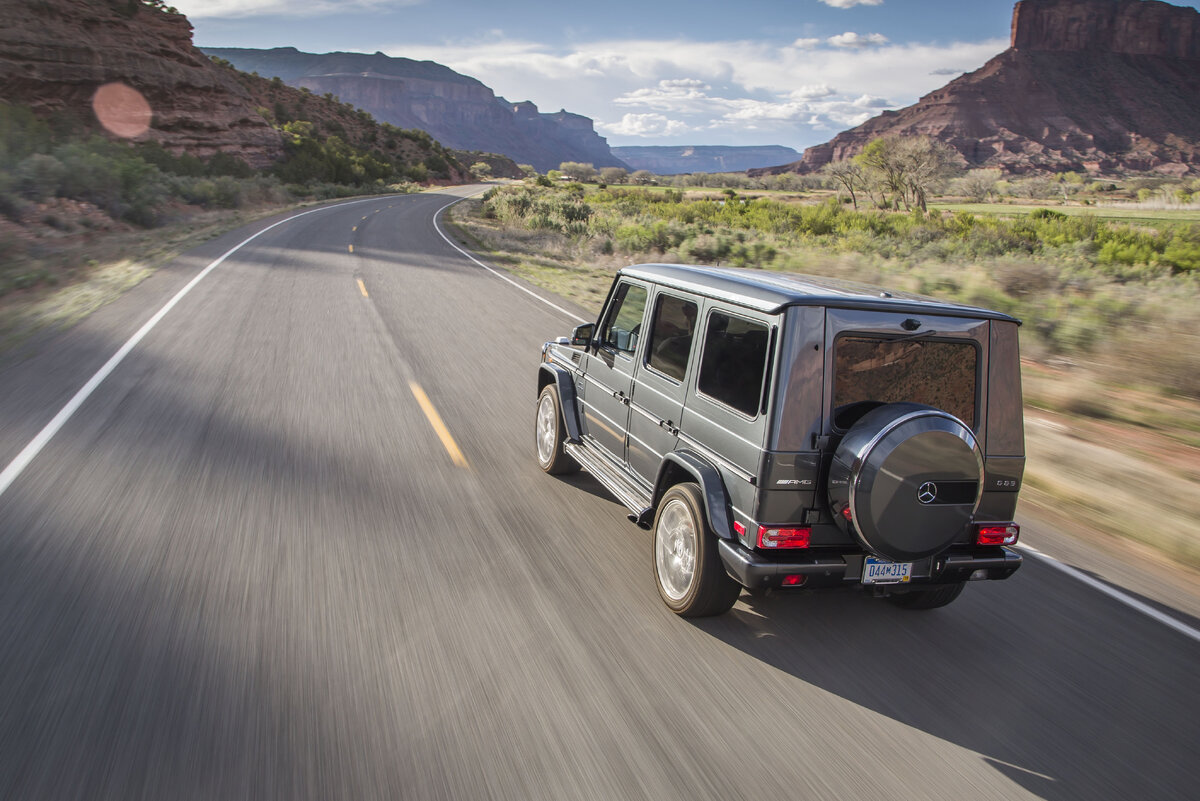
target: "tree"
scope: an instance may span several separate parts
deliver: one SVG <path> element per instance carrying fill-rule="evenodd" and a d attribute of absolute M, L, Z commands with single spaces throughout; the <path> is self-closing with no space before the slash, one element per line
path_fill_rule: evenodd
<path fill-rule="evenodd" d="M 477 181 L 486 181 L 492 178 L 492 167 L 487 162 L 479 161 L 471 165 L 469 169 L 470 173 Z"/>
<path fill-rule="evenodd" d="M 989 196 L 995 193 L 997 184 L 1002 172 L 998 169 L 977 169 L 970 171 L 956 182 L 958 190 L 966 197 L 977 202 L 985 202 Z"/>
<path fill-rule="evenodd" d="M 597 176 L 597 171 L 593 164 L 589 163 L 569 162 L 562 162 L 559 166 L 559 171 L 570 179 L 574 181 L 586 182 L 595 180 Z"/>
<path fill-rule="evenodd" d="M 619 184 L 624 183 L 628 176 L 628 172 L 625 168 L 617 167 L 605 167 L 600 170 L 600 178 L 604 183 L 611 184 Z"/>
<path fill-rule="evenodd" d="M 655 178 L 654 174 L 647 170 L 636 170 L 630 177 L 630 179 L 633 183 L 641 185 L 647 185 L 655 182 Z"/>
<path fill-rule="evenodd" d="M 848 159 L 841 161 L 828 163 L 822 168 L 821 172 L 845 188 L 849 194 L 855 210 L 858 210 L 857 197 L 857 191 L 867 192 L 867 179 L 863 167 L 856 160 Z"/>
<path fill-rule="evenodd" d="M 883 202 L 876 201 L 878 205 L 902 205 L 909 210 L 915 205 L 923 211 L 927 210 L 926 200 L 929 193 L 935 190 L 952 173 L 958 154 L 947 146 L 928 137 L 888 137 L 872 140 L 854 160 L 863 168 L 869 182 L 880 194 Z"/>

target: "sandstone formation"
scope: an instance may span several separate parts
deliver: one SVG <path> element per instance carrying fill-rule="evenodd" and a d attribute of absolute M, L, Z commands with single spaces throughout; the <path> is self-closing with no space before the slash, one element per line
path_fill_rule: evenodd
<path fill-rule="evenodd" d="M 115 81 L 138 90 L 149 103 L 152 114 L 151 127 L 136 140 L 157 140 L 169 150 L 206 158 L 218 152 L 234 154 L 253 166 L 267 166 L 283 154 L 282 138 L 257 111 L 247 90 L 226 70 L 221 69 L 191 44 L 191 27 L 185 16 L 127 0 L 54 0 L 23 2 L 0 3 L 0 100 L 29 106 L 42 113 L 66 116 L 77 123 L 99 127 L 92 113 L 92 98 L 101 86 Z"/>
<path fill-rule="evenodd" d="M 813 172 L 827 163 L 855 156 L 870 140 L 885 136 L 930 136 L 956 149 L 965 167 L 997 167 L 1013 172 L 1084 170 L 1108 172 L 1157 170 L 1177 174 L 1200 172 L 1200 12 L 1151 0 L 1021 0 L 1014 9 L 1010 48 L 974 71 L 921 98 L 914 106 L 882 114 L 824 144 L 808 148 L 799 162 L 750 173 Z"/>
<path fill-rule="evenodd" d="M 279 78 L 292 85 L 306 88 L 317 94 L 329 93 L 372 114 L 378 120 L 403 127 L 423 129 L 450 148 L 469 151 L 478 150 L 504 154 L 517 162 L 531 164 L 541 172 L 556 167 L 563 161 L 591 162 L 596 166 L 625 166 L 612 155 L 605 139 L 595 133 L 591 119 L 564 111 L 551 114 L 540 113 L 531 102 L 512 103 L 497 96 L 481 82 L 433 62 L 388 57 L 384 54 L 334 53 L 318 54 L 304 53 L 290 47 L 265 50 L 238 48 L 203 48 L 204 52 L 227 60 L 240 69 Z"/>
<path fill-rule="evenodd" d="M 660 175 L 690 173 L 741 172 L 750 169 L 782 164 L 795 160 L 800 154 L 792 148 L 780 146 L 627 146 L 612 148 L 613 154 L 634 170 L 644 169 Z"/>

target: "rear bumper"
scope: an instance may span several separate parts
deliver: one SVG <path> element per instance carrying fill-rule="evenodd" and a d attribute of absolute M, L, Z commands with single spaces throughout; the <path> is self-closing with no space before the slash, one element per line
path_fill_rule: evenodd
<path fill-rule="evenodd" d="M 806 589 L 843 586 L 860 583 L 864 553 L 821 554 L 798 551 L 770 556 L 748 550 L 733 540 L 719 539 L 719 552 L 727 573 L 745 587 L 752 589 L 773 589 L 781 586 L 785 575 L 804 575 L 802 587 Z M 959 550 L 953 549 L 914 564 L 912 586 L 951 584 L 969 580 L 976 571 L 985 571 L 978 579 L 999 580 L 1010 577 L 1022 564 L 1022 557 L 1010 549 L 999 546 Z"/>

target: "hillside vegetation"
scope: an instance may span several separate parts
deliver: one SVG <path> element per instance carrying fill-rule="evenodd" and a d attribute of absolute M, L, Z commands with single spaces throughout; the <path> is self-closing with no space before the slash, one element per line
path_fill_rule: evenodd
<path fill-rule="evenodd" d="M 0 345 L 21 337 L 51 318 L 72 319 L 76 314 L 42 313 L 47 296 L 87 281 L 114 271 L 122 276 L 112 291 L 128 287 L 149 272 L 141 256 L 156 252 L 158 260 L 170 255 L 159 246 L 166 240 L 184 245 L 246 220 L 246 212 L 279 208 L 295 203 L 371 193 L 415 191 L 422 183 L 462 181 L 469 175 L 462 163 L 425 132 L 377 123 L 371 116 L 331 96 L 319 96 L 240 71 L 218 61 L 258 104 L 258 113 L 277 131 L 283 142 L 283 158 L 264 169 L 252 169 L 234 153 L 220 152 L 204 161 L 188 153 L 173 153 L 153 141 L 130 143 L 101 134 L 97 121 L 74 114 L 37 115 L 28 107 L 0 102 Z M 517 171 L 511 161 L 488 154 L 470 154 L 494 160 L 499 170 Z M 138 232 L 162 229 L 157 241 L 143 241 Z"/>

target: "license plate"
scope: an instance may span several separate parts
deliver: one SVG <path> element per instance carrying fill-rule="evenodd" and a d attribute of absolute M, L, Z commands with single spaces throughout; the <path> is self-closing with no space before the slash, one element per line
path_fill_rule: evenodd
<path fill-rule="evenodd" d="M 863 567 L 862 584 L 880 584 L 907 583 L 911 581 L 913 563 L 896 563 L 874 557 L 865 557 Z"/>

